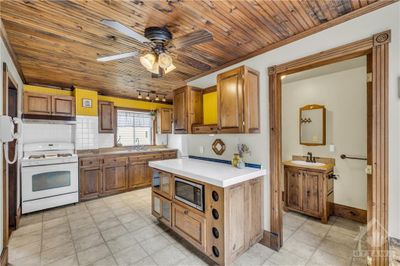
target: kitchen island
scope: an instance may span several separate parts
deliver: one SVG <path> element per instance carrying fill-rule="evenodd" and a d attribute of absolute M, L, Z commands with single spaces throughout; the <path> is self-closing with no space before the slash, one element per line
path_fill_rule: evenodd
<path fill-rule="evenodd" d="M 149 166 L 153 168 L 152 191 L 152 214 L 169 227 L 214 261 L 220 265 L 231 265 L 234 260 L 254 244 L 261 240 L 263 233 L 263 178 L 267 171 L 261 169 L 249 168 L 239 169 L 227 164 L 194 159 L 172 159 L 163 161 L 150 161 Z"/>

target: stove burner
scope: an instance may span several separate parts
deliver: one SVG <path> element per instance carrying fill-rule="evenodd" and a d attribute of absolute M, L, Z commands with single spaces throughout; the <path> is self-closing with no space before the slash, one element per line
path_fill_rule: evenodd
<path fill-rule="evenodd" d="M 60 154 L 57 154 L 57 157 L 70 157 L 73 155 L 70 153 L 64 153 Z"/>
<path fill-rule="evenodd" d="M 29 159 L 40 159 L 45 158 L 45 155 L 43 154 L 39 155 L 32 155 L 27 158 Z"/>

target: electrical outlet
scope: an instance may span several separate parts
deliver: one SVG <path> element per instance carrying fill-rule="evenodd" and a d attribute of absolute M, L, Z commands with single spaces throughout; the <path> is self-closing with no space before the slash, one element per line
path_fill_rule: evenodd
<path fill-rule="evenodd" d="M 330 146 L 329 144 L 329 151 L 331 152 L 335 152 L 335 145 L 331 144 Z"/>

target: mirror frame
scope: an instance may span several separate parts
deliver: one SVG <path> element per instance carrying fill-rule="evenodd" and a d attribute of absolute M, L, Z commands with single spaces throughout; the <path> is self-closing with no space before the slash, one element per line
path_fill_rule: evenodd
<path fill-rule="evenodd" d="M 310 105 L 306 105 L 300 108 L 299 111 L 299 139 L 300 145 L 313 146 L 322 146 L 326 145 L 326 109 L 324 105 L 312 104 Z M 323 111 L 323 121 L 322 143 L 306 143 L 302 142 L 301 137 L 301 119 L 302 111 L 309 110 L 314 110 L 316 109 L 322 109 Z"/>

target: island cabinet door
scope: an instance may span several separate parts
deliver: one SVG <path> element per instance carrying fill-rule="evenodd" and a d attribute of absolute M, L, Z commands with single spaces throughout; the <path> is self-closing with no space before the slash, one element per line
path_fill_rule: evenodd
<path fill-rule="evenodd" d="M 302 210 L 302 172 L 296 169 L 286 168 L 285 169 L 285 198 L 286 206 L 290 208 L 298 210 Z"/>
<path fill-rule="evenodd" d="M 303 192 L 302 211 L 307 213 L 311 215 L 319 217 L 321 213 L 322 209 L 322 203 L 321 205 L 322 199 L 321 200 L 322 185 L 321 185 L 323 178 L 322 173 L 305 171 L 303 173 Z"/>
<path fill-rule="evenodd" d="M 80 196 L 80 200 L 85 200 L 95 198 L 99 196 L 101 192 L 101 171 L 99 167 L 90 167 L 86 168 L 81 168 L 80 171 L 80 179 L 79 177 L 80 185 L 80 190 L 79 192 Z"/>
<path fill-rule="evenodd" d="M 248 209 L 246 195 L 246 191 L 245 184 L 243 183 L 229 188 L 225 193 L 225 234 L 226 244 L 225 257 L 232 260 L 232 261 L 246 249 L 248 245 L 246 229 L 249 225 L 248 224 Z"/>
<path fill-rule="evenodd" d="M 262 211 L 263 205 L 262 191 L 263 187 L 263 180 L 262 178 L 263 177 L 251 180 L 246 183 L 247 189 L 248 207 L 248 225 L 247 227 L 249 231 L 248 234 L 248 241 L 250 246 L 254 244 L 260 240 L 263 234 L 263 215 Z"/>
<path fill-rule="evenodd" d="M 175 231 L 191 243 L 204 252 L 205 252 L 206 248 L 206 218 L 203 216 L 196 213 L 188 208 L 183 207 L 177 204 L 173 203 L 172 206 L 173 213 L 172 218 L 172 226 Z"/>
<path fill-rule="evenodd" d="M 171 227 L 172 217 L 172 204 L 170 200 L 166 199 L 159 195 L 153 192 L 152 195 L 152 214 L 167 226 Z"/>
<path fill-rule="evenodd" d="M 146 185 L 150 183 L 147 176 L 148 176 L 148 170 L 147 161 L 140 161 L 136 162 L 130 163 L 128 170 L 128 186 L 129 188 L 133 188 Z"/>
<path fill-rule="evenodd" d="M 117 193 L 126 189 L 127 187 L 127 173 L 126 166 L 124 165 L 103 165 L 103 194 L 110 194 Z"/>

